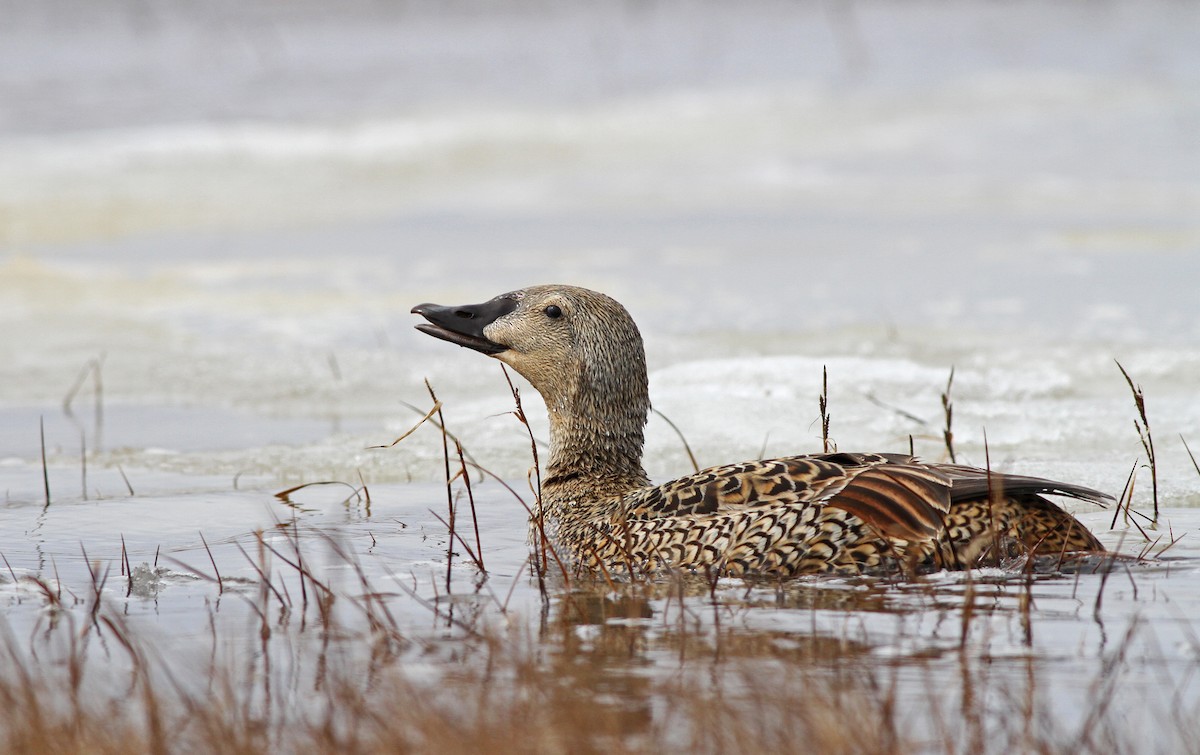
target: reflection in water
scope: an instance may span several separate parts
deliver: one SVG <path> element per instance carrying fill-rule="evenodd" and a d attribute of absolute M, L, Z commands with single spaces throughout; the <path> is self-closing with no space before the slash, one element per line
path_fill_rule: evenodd
<path fill-rule="evenodd" d="M 0 675 L 0 692 L 61 700 L 78 677 L 81 697 L 105 708 L 115 693 L 138 700 L 128 715 L 87 726 L 127 726 L 145 736 L 146 700 L 204 750 L 215 732 L 248 743 L 265 736 L 305 749 L 325 740 L 353 749 L 368 739 L 388 747 L 452 748 L 483 741 L 520 749 L 640 749 L 722 752 L 788 748 L 803 740 L 823 751 L 991 751 L 1057 749 L 1085 735 L 1096 749 L 1126 749 L 1143 735 L 1145 721 L 1156 722 L 1156 742 L 1173 744 L 1195 733 L 1185 714 L 1200 707 L 1185 623 L 1170 625 L 1197 570 L 1185 559 L 1173 566 L 1120 564 L 1140 586 L 1136 595 L 1100 574 L 1038 575 L 996 569 L 931 575 L 915 580 L 814 578 L 772 583 L 676 576 L 649 583 L 612 583 L 579 576 L 543 595 L 528 568 L 525 542 L 485 544 L 493 573 L 487 577 L 460 560 L 447 593 L 443 565 L 419 559 L 445 557 L 446 539 L 424 507 L 437 485 L 413 497 L 410 508 L 396 508 L 395 494 L 411 487 L 374 489 L 373 515 L 348 518 L 340 496 L 298 508 L 274 504 L 292 517 L 284 526 L 268 519 L 261 535 L 212 532 L 203 544 L 179 550 L 169 570 L 134 560 L 132 583 L 108 568 L 62 557 L 65 581 L 36 578 L 21 560 L 3 586 L 11 630 L 5 642 L 22 664 Z M 1122 686 L 1162 690 L 1156 695 L 1111 707 Z M 1122 629 L 1115 648 L 1096 630 L 1100 614 Z M 10 730 L 23 715 L 19 705 L 0 713 Z M 374 536 L 381 523 L 405 519 L 386 539 Z M 481 504 L 482 516 L 507 517 Z M 481 531 L 499 533 L 485 517 Z"/>

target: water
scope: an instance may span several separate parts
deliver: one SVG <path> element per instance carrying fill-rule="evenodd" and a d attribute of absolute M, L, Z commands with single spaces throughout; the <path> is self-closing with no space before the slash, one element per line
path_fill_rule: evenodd
<path fill-rule="evenodd" d="M 1142 450 L 1119 361 L 1143 387 L 1158 457 L 1162 561 L 1036 581 L 1031 629 L 1022 624 L 1022 579 L 967 588 L 959 575 L 936 575 L 917 584 L 800 583 L 777 594 L 775 588 L 722 583 L 717 625 L 700 618 L 700 635 L 770 637 L 774 643 L 851 637 L 867 659 L 897 659 L 901 683 L 918 687 L 955 676 L 966 590 L 982 590 L 990 609 L 965 631 L 972 656 L 1018 674 L 1032 662 L 1046 678 L 1060 714 L 1074 721 L 1087 712 L 1090 686 L 1132 626 L 1121 695 L 1142 695 L 1147 711 L 1168 697 L 1196 701 L 1197 473 L 1180 437 L 1200 447 L 1200 52 L 1192 42 L 1198 10 L 1187 4 L 754 4 L 750 9 L 661 2 L 644 5 L 242 4 L 208 8 L 60 2 L 3 7 L 0 32 L 0 584 L 8 626 L 25 639 L 48 622 L 46 588 L 61 592 L 67 613 L 84 622 L 93 604 L 91 564 L 107 575 L 101 603 L 128 616 L 136 630 L 184 653 L 208 643 L 210 631 L 236 645 L 260 600 L 258 531 L 281 553 L 264 556 L 294 602 L 303 582 L 281 557 L 295 541 L 319 575 L 352 592 L 360 577 L 384 591 L 403 635 L 453 652 L 462 622 L 540 615 L 541 593 L 526 566 L 524 510 L 498 483 L 475 481 L 487 585 L 458 546 L 449 586 L 460 616 L 434 612 L 399 586 L 445 601 L 447 529 L 441 436 L 428 425 L 390 449 L 431 405 L 424 379 L 443 401 L 447 425 L 472 457 L 527 499 L 531 456 L 500 369 L 481 357 L 413 332 L 416 302 L 472 303 L 529 283 L 564 281 L 607 291 L 625 303 L 643 328 L 655 406 L 681 428 L 701 464 L 820 450 L 816 397 L 828 369 L 833 438 L 841 448 L 942 455 L 942 395 L 953 367 L 954 437 L 962 461 L 1079 482 L 1118 494 Z M 595 643 L 615 626 L 647 638 L 637 662 L 665 672 L 675 661 L 679 614 L 710 617 L 705 596 L 653 595 L 582 624 L 579 635 Z M 676 433 L 652 417 L 647 438 L 647 471 L 664 481 L 691 468 Z M 1106 511 L 1075 508 L 1106 545 L 1133 557 L 1147 539 Z M 367 484 L 370 503 L 344 486 L 303 488 L 289 506 L 273 493 L 306 482 Z M 547 437 L 538 396 L 526 385 L 521 393 L 538 439 Z M 1148 471 L 1138 470 L 1134 503 L 1150 506 Z M 44 426 L 50 505 L 46 507 L 39 426 Z M 570 614 L 571 599 L 553 593 L 555 615 Z"/>

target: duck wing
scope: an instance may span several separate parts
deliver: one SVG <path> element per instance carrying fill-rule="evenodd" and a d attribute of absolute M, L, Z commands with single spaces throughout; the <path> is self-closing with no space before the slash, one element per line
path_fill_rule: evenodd
<path fill-rule="evenodd" d="M 714 467 L 655 487 L 641 490 L 625 499 L 627 515 L 632 519 L 653 519 L 663 517 L 698 517 L 758 509 L 810 506 L 838 508 L 853 514 L 886 537 L 910 542 L 932 539 L 943 527 L 943 517 L 950 505 L 951 479 L 937 469 L 902 455 L 839 453 L 788 457 Z"/>
<path fill-rule="evenodd" d="M 1043 494 L 1065 496 L 1103 505 L 1114 498 L 1110 495 L 1084 486 L 1041 478 L 1003 473 L 956 464 L 940 464 L 935 467 L 948 477 L 952 485 L 951 496 L 952 502 L 991 497 L 1020 497 Z"/>

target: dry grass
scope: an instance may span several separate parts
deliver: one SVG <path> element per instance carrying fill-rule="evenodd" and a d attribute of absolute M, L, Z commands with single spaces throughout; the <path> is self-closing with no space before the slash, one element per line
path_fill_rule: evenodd
<path fill-rule="evenodd" d="M 969 579 L 956 590 L 929 588 L 929 604 L 946 614 L 957 641 L 938 650 L 907 634 L 901 621 L 888 646 L 920 648 L 912 653 L 882 654 L 867 640 L 791 631 L 747 631 L 732 615 L 769 610 L 888 613 L 896 586 L 882 579 L 845 588 L 746 581 L 740 589 L 698 576 L 635 583 L 568 575 L 530 505 L 539 536 L 529 562 L 545 604 L 541 614 L 518 616 L 488 585 L 468 468 L 489 476 L 448 432 L 431 389 L 432 410 L 420 414 L 443 433 L 448 516 L 447 561 L 461 545 L 481 579 L 484 610 L 457 612 L 446 594 L 427 598 L 400 578 L 385 587 L 372 583 L 353 550 L 331 538 L 325 541 L 354 578 L 337 586 L 312 569 L 295 522 L 277 526 L 285 545 L 259 535 L 244 555 L 257 578 L 250 588 L 232 589 L 202 537 L 212 576 L 184 563 L 179 566 L 212 582 L 213 593 L 236 607 L 209 606 L 210 653 L 193 646 L 184 653 L 130 625 L 122 602 L 106 603 L 108 570 L 91 566 L 91 584 L 68 592 L 82 606 L 64 603 L 62 585 L 32 579 L 44 607 L 31 634 L 19 637 L 0 622 L 0 753 L 474 753 L 770 752 L 871 753 L 1105 753 L 1144 750 L 1146 730 L 1158 731 L 1155 749 L 1185 749 L 1200 740 L 1200 711 L 1189 699 L 1162 706 L 1120 692 L 1135 636 L 1147 630 L 1136 621 L 1095 664 L 1083 710 L 1072 718 L 1056 714 L 1059 669 L 1035 655 L 994 659 L 974 639 L 996 606 L 997 589 L 1013 598 L 1027 648 L 1031 648 L 1035 614 L 1032 571 L 998 587 Z M 419 633 L 396 618 L 398 607 L 426 609 L 438 629 Z M 456 519 L 456 481 L 469 502 L 473 525 L 463 537 Z M 943 398 L 946 450 L 952 457 L 950 375 Z M 829 444 L 827 386 L 824 380 L 820 402 L 823 443 Z M 1094 606 L 1098 624 L 1105 582 L 1114 563 L 1108 562 Z M 512 387 L 518 420 L 529 430 L 516 388 Z M 529 485 L 537 495 L 536 444 L 529 433 L 535 464 Z M 122 547 L 121 576 L 134 572 Z M 448 563 L 445 590 L 454 587 Z M 365 483 L 350 496 L 368 495 Z"/>
<path fill-rule="evenodd" d="M 381 632 L 354 633 L 356 648 L 317 638 L 289 637 L 297 652 L 279 653 L 280 643 L 251 635 L 240 639 L 262 652 L 252 660 L 167 657 L 105 608 L 94 626 L 81 629 L 68 619 L 38 637 L 36 655 L 10 634 L 4 638 L 9 657 L 0 676 L 0 748 L 9 753 L 300 753 L 641 752 L 746 753 L 804 751 L 827 753 L 992 752 L 1116 752 L 1137 750 L 1139 726 L 1115 693 L 1132 633 L 1105 659 L 1093 684 L 1095 696 L 1081 726 L 1063 727 L 1038 689 L 1046 682 L 1031 659 L 1024 677 L 997 673 L 990 660 L 963 652 L 956 658 L 874 663 L 864 649 L 827 641 L 791 647 L 768 635 L 728 634 L 717 646 L 676 634 L 670 641 L 691 645 L 673 673 L 639 673 L 646 639 L 636 625 L 601 623 L 594 636 L 583 638 L 575 609 L 558 612 L 547 625 L 520 621 L 456 642 L 451 658 L 438 657 L 439 670 L 431 677 L 421 672 L 423 653 Z M 1200 733 L 1195 717 L 1178 710 L 1171 722 L 1180 744 Z M 913 697 L 920 685 L 898 683 L 899 676 L 917 673 L 939 684 L 927 697 Z M 590 609 L 622 614 L 639 602 L 598 598 Z M 98 669 L 88 656 L 108 652 L 111 663 Z"/>
<path fill-rule="evenodd" d="M 351 550 L 327 541 L 357 579 L 336 588 L 310 571 L 293 522 L 286 546 L 274 547 L 259 535 L 257 552 L 242 551 L 258 576 L 257 583 L 235 591 L 211 576 L 214 593 L 234 594 L 245 611 L 210 606 L 211 651 L 194 642 L 183 653 L 131 627 L 122 602 L 105 599 L 108 572 L 95 566 L 71 606 L 61 585 L 38 582 L 45 614 L 26 639 L 0 628 L 6 659 L 0 666 L 0 751 L 8 753 L 326 753 L 617 752 L 750 753 L 792 751 L 831 753 L 981 752 L 1102 753 L 1138 750 L 1143 725 L 1154 723 L 1169 743 L 1192 743 L 1200 733 L 1199 712 L 1186 705 L 1160 709 L 1118 695 L 1139 622 L 1097 660 L 1085 708 L 1074 723 L 1055 714 L 1055 668 L 1031 653 L 1019 659 L 991 658 L 971 624 L 997 612 L 997 596 L 1014 596 L 1023 622 L 1030 615 L 1032 580 L 963 584 L 959 589 L 909 585 L 962 618 L 962 642 L 955 648 L 880 656 L 870 641 L 791 631 L 748 631 L 734 616 L 768 610 L 893 613 L 896 585 L 867 580 L 836 587 L 827 582 L 716 584 L 698 576 L 619 584 L 576 577 L 569 591 L 558 588 L 546 613 L 519 617 L 494 595 L 490 610 L 451 614 L 452 604 L 372 583 Z M 425 605 L 440 630 L 415 634 L 394 611 L 408 600 Z M 888 645 L 922 647 L 900 624 Z"/>

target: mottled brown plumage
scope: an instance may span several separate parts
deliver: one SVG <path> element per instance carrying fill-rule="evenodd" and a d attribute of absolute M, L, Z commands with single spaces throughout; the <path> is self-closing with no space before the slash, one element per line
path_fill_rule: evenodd
<path fill-rule="evenodd" d="M 644 351 L 638 329 L 624 308 L 606 295 L 576 287 L 554 285 L 531 287 L 499 296 L 485 304 L 456 307 L 422 304 L 412 310 L 430 321 L 417 327 L 430 335 L 486 353 L 514 367 L 544 397 L 550 417 L 551 451 L 536 517 L 544 515 L 552 536 L 583 565 L 604 570 L 644 572 L 664 568 L 702 569 L 724 574 L 792 575 L 833 571 L 855 573 L 919 566 L 965 568 L 988 556 L 1104 551 L 1099 541 L 1074 518 L 1040 496 L 1048 493 L 1099 502 L 1108 496 L 1080 486 L 953 465 L 929 464 L 904 455 L 839 453 L 752 461 L 711 468 L 654 487 L 641 467 L 644 428 L 649 407 Z"/>

